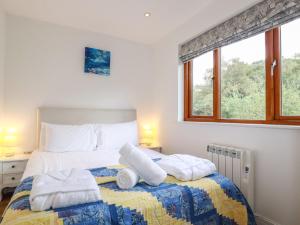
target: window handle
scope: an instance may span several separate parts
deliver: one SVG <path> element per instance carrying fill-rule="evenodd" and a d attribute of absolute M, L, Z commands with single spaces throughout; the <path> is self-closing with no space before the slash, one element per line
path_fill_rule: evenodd
<path fill-rule="evenodd" d="M 271 65 L 271 76 L 273 77 L 274 76 L 274 72 L 275 68 L 277 65 L 277 60 L 275 59 Z"/>
<path fill-rule="evenodd" d="M 204 79 L 210 80 L 214 80 L 215 76 L 214 78 L 214 75 L 209 75 L 211 76 L 208 76 Z"/>

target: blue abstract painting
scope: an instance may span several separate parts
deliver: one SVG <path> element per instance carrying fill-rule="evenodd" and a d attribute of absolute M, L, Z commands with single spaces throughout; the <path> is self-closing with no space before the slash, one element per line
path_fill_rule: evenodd
<path fill-rule="evenodd" d="M 105 76 L 109 76 L 110 74 L 110 59 L 111 55 L 110 51 L 108 51 L 92 48 L 86 47 L 85 50 L 85 65 L 84 67 L 85 73 L 92 73 Z"/>

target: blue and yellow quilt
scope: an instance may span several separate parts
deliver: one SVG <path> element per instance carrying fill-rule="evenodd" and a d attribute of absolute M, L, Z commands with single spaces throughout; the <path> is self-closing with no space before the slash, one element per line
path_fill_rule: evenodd
<path fill-rule="evenodd" d="M 177 180 L 173 177 L 169 176 L 164 183 L 157 187 L 149 186 L 142 181 L 132 189 L 128 190 L 120 190 L 116 184 L 115 179 L 117 173 L 121 166 L 105 167 L 90 170 L 98 182 L 102 197 L 102 200 L 97 202 L 39 212 L 32 212 L 30 209 L 29 196 L 32 185 L 33 177 L 26 178 L 17 188 L 3 216 L 1 224 L 11 224 L 15 225 L 22 224 L 38 224 L 73 225 L 77 224 L 88 225 L 96 224 L 103 225 L 117 224 L 128 225 L 132 224 L 141 225 L 181 225 L 186 224 L 209 225 L 225 224 L 250 225 L 256 224 L 253 214 L 245 198 L 236 186 L 227 178 L 217 173 L 197 181 L 183 182 Z"/>

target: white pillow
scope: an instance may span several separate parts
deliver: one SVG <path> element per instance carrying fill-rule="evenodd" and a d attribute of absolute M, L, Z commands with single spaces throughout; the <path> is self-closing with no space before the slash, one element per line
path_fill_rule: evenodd
<path fill-rule="evenodd" d="M 39 145 L 37 150 L 40 151 L 44 151 L 45 146 L 45 142 L 46 132 L 45 134 L 46 130 L 45 132 L 47 124 L 48 123 L 43 123 L 42 121 L 41 125 L 39 137 L 39 141 L 38 145 Z"/>
<path fill-rule="evenodd" d="M 129 143 L 136 146 L 138 145 L 138 130 L 137 121 L 134 121 L 130 122 L 121 123 L 107 124 L 100 124 L 96 125 L 97 137 L 97 150 L 104 150 L 102 149 L 108 150 L 117 149 L 119 150 L 124 144 Z"/>
<path fill-rule="evenodd" d="M 91 151 L 96 150 L 97 141 L 97 137 L 93 125 L 88 124 L 84 125 L 63 125 L 49 124 L 43 123 L 42 125 L 43 135 L 41 132 L 41 143 L 44 142 L 43 151 L 55 152 L 86 151 Z"/>

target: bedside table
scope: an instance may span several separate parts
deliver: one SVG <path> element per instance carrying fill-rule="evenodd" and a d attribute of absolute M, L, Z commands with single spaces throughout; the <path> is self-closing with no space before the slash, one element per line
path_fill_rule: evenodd
<path fill-rule="evenodd" d="M 145 145 L 141 145 L 140 147 L 153 150 L 154 151 L 158 151 L 156 152 L 162 153 L 162 147 L 160 146 L 152 145 L 154 146 L 150 145 L 150 146 Z"/>
<path fill-rule="evenodd" d="M 30 154 L 17 154 L 15 155 L 10 157 L 6 157 L 4 156 L 0 157 L 0 202 L 2 199 L 2 192 L 3 188 L 10 187 L 16 187 L 19 183 L 21 179 L 26 166 L 28 160 L 30 156 Z"/>

